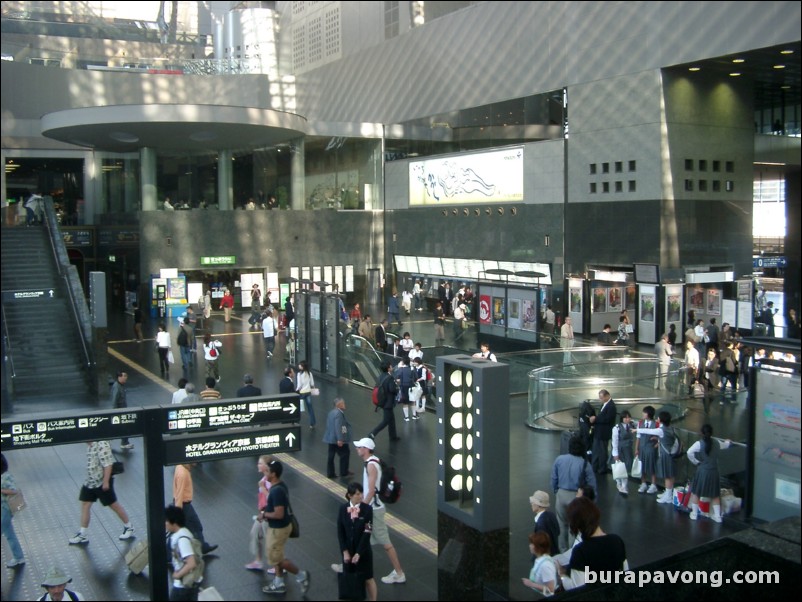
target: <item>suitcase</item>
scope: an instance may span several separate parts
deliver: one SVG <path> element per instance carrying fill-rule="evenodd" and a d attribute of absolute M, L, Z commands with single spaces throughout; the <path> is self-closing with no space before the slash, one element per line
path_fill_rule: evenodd
<path fill-rule="evenodd" d="M 564 455 L 569 453 L 569 443 L 572 437 L 576 436 L 578 434 L 577 431 L 570 430 L 566 430 L 561 433 L 560 446 L 560 455 Z"/>
<path fill-rule="evenodd" d="M 130 571 L 135 574 L 141 574 L 148 564 L 149 562 L 148 544 L 147 540 L 139 540 L 132 546 L 125 556 L 126 563 Z"/>

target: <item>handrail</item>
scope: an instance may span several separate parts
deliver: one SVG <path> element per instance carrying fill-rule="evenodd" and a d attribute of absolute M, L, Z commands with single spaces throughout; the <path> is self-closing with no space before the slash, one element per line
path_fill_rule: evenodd
<path fill-rule="evenodd" d="M 57 232 L 55 212 L 52 203 L 43 200 L 42 205 L 51 246 L 59 275 L 64 281 L 70 303 L 69 304 L 72 311 L 74 320 L 79 330 L 79 336 L 84 355 L 86 368 L 91 369 L 93 363 L 84 333 L 80 318 L 77 311 L 77 302 L 70 283 L 68 274 L 59 256 L 57 249 L 57 240 L 54 233 Z"/>
<path fill-rule="evenodd" d="M 4 349 L 5 347 L 5 358 L 7 358 L 11 366 L 11 379 L 15 378 L 16 374 L 13 361 L 13 357 L 11 345 L 11 339 L 8 330 L 4 304 L 0 306 L 0 310 L 2 311 L 3 335 L 5 342 Z"/>

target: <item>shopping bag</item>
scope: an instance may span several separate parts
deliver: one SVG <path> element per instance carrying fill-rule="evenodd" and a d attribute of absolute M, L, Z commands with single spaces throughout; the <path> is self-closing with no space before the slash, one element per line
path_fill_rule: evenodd
<path fill-rule="evenodd" d="M 171 364 L 174 364 L 175 362 L 174 356 L 172 350 L 173 349 L 168 349 L 167 357 L 167 361 Z"/>
<path fill-rule="evenodd" d="M 633 461 L 632 466 L 630 473 L 630 476 L 634 478 L 641 478 L 642 474 L 642 465 L 641 461 L 639 457 L 635 457 Z"/>
<path fill-rule="evenodd" d="M 12 514 L 16 514 L 22 510 L 27 506 L 25 499 L 21 490 L 17 490 L 14 494 L 8 496 L 8 504 L 10 508 Z"/>
<path fill-rule="evenodd" d="M 314 396 L 318 396 L 320 395 L 320 391 L 319 388 L 312 388 L 311 391 L 311 395 Z"/>
<path fill-rule="evenodd" d="M 623 461 L 618 461 L 613 463 L 612 468 L 612 475 L 614 479 L 624 479 L 628 478 L 626 467 Z"/>
<path fill-rule="evenodd" d="M 341 600 L 353 600 L 358 601 L 365 600 L 366 596 L 365 585 L 365 580 L 355 569 L 350 563 L 344 563 L 342 572 L 338 573 L 338 598 Z"/>

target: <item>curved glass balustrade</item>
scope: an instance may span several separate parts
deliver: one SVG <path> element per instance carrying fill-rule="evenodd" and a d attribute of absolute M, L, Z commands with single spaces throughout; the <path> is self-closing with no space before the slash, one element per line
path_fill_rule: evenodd
<path fill-rule="evenodd" d="M 652 405 L 659 411 L 664 409 L 670 412 L 675 419 L 684 416 L 687 410 L 682 398 L 686 397 L 687 386 L 682 379 L 683 363 L 672 359 L 668 374 L 663 380 L 663 388 L 657 389 L 657 361 L 655 357 L 639 357 L 620 355 L 614 350 L 605 348 L 600 353 L 597 349 L 594 361 L 576 361 L 581 357 L 575 350 L 570 353 L 570 362 L 538 368 L 529 372 L 528 412 L 526 424 L 532 428 L 551 430 L 576 429 L 579 404 L 587 399 L 597 402 L 599 389 L 608 389 L 620 409 L 629 409 L 635 419 L 639 419 L 643 405 Z M 598 353 L 606 354 L 603 360 Z"/>

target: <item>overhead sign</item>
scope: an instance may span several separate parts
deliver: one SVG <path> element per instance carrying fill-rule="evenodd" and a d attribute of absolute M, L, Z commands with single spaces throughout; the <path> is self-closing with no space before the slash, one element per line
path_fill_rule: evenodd
<path fill-rule="evenodd" d="M 55 299 L 55 293 L 54 289 L 46 288 L 47 289 L 35 290 L 3 291 L 3 302 L 21 301 L 33 299 Z"/>
<path fill-rule="evenodd" d="M 122 409 L 99 411 L 76 416 L 63 414 L 59 416 L 43 418 L 39 417 L 24 418 L 11 422 L 3 421 L 1 435 L 2 451 L 89 441 L 104 440 L 142 435 L 142 426 L 140 422 L 140 413 L 127 408 Z"/>
<path fill-rule="evenodd" d="M 298 422 L 300 418 L 300 409 L 299 394 L 292 394 L 222 400 L 215 400 L 193 404 L 162 405 L 165 418 L 162 422 L 162 433 L 176 433 L 180 431 L 196 431 L 225 428 L 237 426 L 255 426 L 283 422 Z"/>
<path fill-rule="evenodd" d="M 768 256 L 764 257 L 753 257 L 753 266 L 755 269 L 774 268 L 787 268 L 787 259 L 783 256 Z"/>
<path fill-rule="evenodd" d="M 202 266 L 211 265 L 232 265 L 236 264 L 236 256 L 202 256 L 200 259 L 200 263 Z"/>
<path fill-rule="evenodd" d="M 164 446 L 165 465 L 170 465 L 223 459 L 258 456 L 262 454 L 301 451 L 301 426 L 296 426 L 259 429 L 254 428 L 246 429 L 233 428 L 207 433 L 192 433 L 180 435 L 163 435 Z"/>

